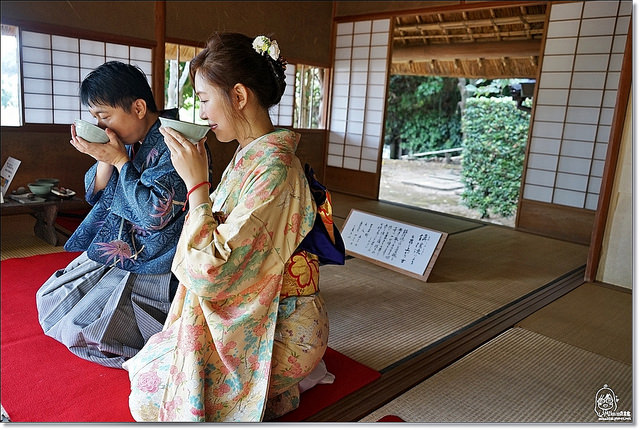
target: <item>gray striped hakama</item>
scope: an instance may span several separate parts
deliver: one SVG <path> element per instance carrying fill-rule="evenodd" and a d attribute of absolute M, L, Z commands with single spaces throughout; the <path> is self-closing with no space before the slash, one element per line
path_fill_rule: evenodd
<path fill-rule="evenodd" d="M 109 367 L 121 368 L 123 362 L 136 354 L 151 336 L 161 330 L 167 315 L 177 282 L 170 272 L 163 274 L 136 274 L 115 267 L 105 266 L 89 259 L 84 251 L 64 269 L 56 271 L 40 288 L 35 295 L 39 321 L 45 333 L 68 347 L 70 351 L 82 358 Z"/>

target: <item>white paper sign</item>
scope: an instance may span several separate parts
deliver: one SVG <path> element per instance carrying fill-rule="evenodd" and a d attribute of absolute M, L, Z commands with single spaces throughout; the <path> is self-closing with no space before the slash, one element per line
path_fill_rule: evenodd
<path fill-rule="evenodd" d="M 448 234 L 440 232 L 355 210 L 352 210 L 346 220 L 341 233 L 344 241 L 346 250 L 349 254 L 366 258 L 414 276 L 426 280 L 437 255 Z"/>
<path fill-rule="evenodd" d="M 21 161 L 16 159 L 12 157 L 8 157 L 0 173 L 1 186 L 2 196 L 5 196 L 7 193 L 11 182 L 21 162 Z"/>

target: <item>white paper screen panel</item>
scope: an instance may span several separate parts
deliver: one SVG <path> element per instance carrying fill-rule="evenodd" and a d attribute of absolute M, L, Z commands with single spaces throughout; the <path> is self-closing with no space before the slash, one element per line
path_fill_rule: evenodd
<path fill-rule="evenodd" d="M 329 147 L 327 163 L 330 166 L 372 173 L 377 173 L 379 154 L 383 138 L 383 124 L 388 70 L 387 66 L 389 49 L 390 19 L 338 23 L 337 27 L 331 107 L 329 127 Z"/>
<path fill-rule="evenodd" d="M 537 95 L 535 113 L 532 123 L 531 142 L 524 184 L 523 199 L 539 201 L 592 210 L 596 210 L 607 149 L 626 38 L 633 4 L 630 0 L 614 1 L 605 0 L 552 4 Z"/>
<path fill-rule="evenodd" d="M 144 72 L 150 85 L 152 76 L 152 49 L 139 47 L 26 31 L 21 31 L 21 37 L 25 123 L 70 124 L 78 117 L 93 121 L 88 111 L 81 106 L 79 91 L 80 83 L 91 71 L 105 62 L 115 60 L 136 65 Z"/>
<path fill-rule="evenodd" d="M 285 77 L 286 85 L 285 90 L 278 105 L 272 107 L 269 112 L 273 124 L 290 127 L 293 125 L 294 109 L 295 80 L 296 68 L 295 64 L 286 64 Z"/>

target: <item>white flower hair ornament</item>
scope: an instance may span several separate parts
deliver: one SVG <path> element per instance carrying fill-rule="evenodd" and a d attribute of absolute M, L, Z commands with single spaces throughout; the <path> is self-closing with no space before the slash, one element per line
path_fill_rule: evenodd
<path fill-rule="evenodd" d="M 258 53 L 262 55 L 269 55 L 274 61 L 278 61 L 280 56 L 280 50 L 278 44 L 276 40 L 271 40 L 265 36 L 257 36 L 254 40 L 252 44 L 254 50 Z"/>

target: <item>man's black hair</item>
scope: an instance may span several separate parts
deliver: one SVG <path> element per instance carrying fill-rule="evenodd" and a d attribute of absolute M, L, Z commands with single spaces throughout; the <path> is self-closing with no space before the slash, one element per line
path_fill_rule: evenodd
<path fill-rule="evenodd" d="M 157 109 L 150 86 L 144 73 L 138 66 L 127 64 L 117 61 L 111 61 L 103 64 L 88 74 L 81 84 L 80 89 L 80 97 L 83 104 L 88 106 L 97 104 L 115 107 L 119 107 L 128 112 L 133 102 L 138 99 L 142 99 L 146 102 L 147 108 L 151 113 L 156 113 Z"/>

